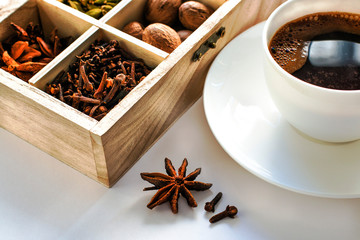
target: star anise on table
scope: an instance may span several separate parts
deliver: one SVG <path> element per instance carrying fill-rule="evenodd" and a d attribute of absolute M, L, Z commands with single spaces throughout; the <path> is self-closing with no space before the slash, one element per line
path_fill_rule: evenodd
<path fill-rule="evenodd" d="M 197 202 L 189 190 L 203 191 L 208 189 L 213 185 L 210 183 L 205 183 L 197 181 L 194 181 L 201 171 L 201 168 L 198 168 L 186 176 L 186 169 L 188 162 L 186 158 L 183 161 L 177 173 L 170 159 L 165 158 L 165 167 L 167 175 L 160 173 L 141 173 L 142 178 L 155 186 L 144 188 L 144 191 L 150 190 L 154 190 L 158 189 L 157 193 L 153 197 L 146 207 L 152 209 L 157 206 L 168 201 L 170 202 L 171 210 L 175 215 L 178 211 L 178 201 L 180 194 L 186 199 L 189 206 L 193 207 L 197 207 Z"/>

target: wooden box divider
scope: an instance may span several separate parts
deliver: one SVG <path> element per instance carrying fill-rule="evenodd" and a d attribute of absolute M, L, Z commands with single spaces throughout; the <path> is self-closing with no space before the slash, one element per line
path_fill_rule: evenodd
<path fill-rule="evenodd" d="M 192 35 L 170 54 L 152 46 L 121 31 L 122 27 L 130 21 L 141 20 L 146 0 L 123 0 L 100 20 L 94 19 L 55 0 L 29 0 L 0 24 L 0 41 L 11 35 L 10 21 L 24 26 L 30 21 L 43 24 L 46 34 L 56 26 L 61 35 L 74 35 L 74 42 L 38 73 L 27 83 L 0 69 L 0 126 L 13 133 L 107 187 L 111 187 L 201 95 L 206 74 L 211 63 L 221 49 L 238 34 L 266 18 L 283 0 L 200 0 L 216 9 L 216 10 Z M 102 119 L 98 121 L 47 94 L 43 91 L 47 83 L 50 83 L 61 70 L 67 70 L 68 67 L 82 51 L 87 49 L 97 39 L 118 40 L 121 46 L 135 56 L 143 59 L 148 66 L 155 69 Z M 216 48 L 210 49 L 197 61 L 193 61 L 193 55 L 205 41 L 223 27 L 225 28 L 225 35 L 216 42 Z"/>

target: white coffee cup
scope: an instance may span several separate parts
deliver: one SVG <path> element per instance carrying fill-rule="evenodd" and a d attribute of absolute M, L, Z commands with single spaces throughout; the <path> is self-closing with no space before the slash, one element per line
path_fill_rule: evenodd
<path fill-rule="evenodd" d="M 360 139 L 360 90 L 341 90 L 324 88 L 307 83 L 293 76 L 280 67 L 272 57 L 268 46 L 270 41 L 277 30 L 284 25 L 291 21 L 306 15 L 318 12 L 337 12 L 360 13 L 360 0 L 289 0 L 277 8 L 266 21 L 263 33 L 262 45 L 264 53 L 264 69 L 266 81 L 270 94 L 275 104 L 282 115 L 289 123 L 302 132 L 311 137 L 317 139 L 330 142 L 346 142 Z"/>

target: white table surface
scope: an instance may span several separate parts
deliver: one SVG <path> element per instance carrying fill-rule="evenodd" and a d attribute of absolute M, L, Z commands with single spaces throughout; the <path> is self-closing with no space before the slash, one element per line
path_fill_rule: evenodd
<path fill-rule="evenodd" d="M 162 137 L 112 188 L 108 189 L 71 168 L 3 129 L 0 128 L 0 239 L 45 239 L 173 239 L 275 239 L 360 239 L 360 199 L 331 199 L 303 195 L 279 188 L 260 179 L 248 172 L 228 156 L 216 141 L 207 123 L 201 98 L 196 104 L 179 119 Z M 169 204 L 164 204 L 151 210 L 145 207 L 155 192 L 141 190 L 151 185 L 140 178 L 140 172 L 164 172 L 164 157 L 170 158 L 177 169 L 185 156 L 189 160 L 188 173 L 201 166 L 202 171 L 196 180 L 213 183 L 213 187 L 207 191 L 193 193 L 198 203 L 198 208 L 189 208 L 182 196 L 179 200 L 179 214 L 174 214 L 170 211 Z M 227 219 L 212 225 L 208 220 L 213 214 L 205 212 L 203 208 L 206 201 L 211 200 L 219 190 L 223 192 L 223 197 L 217 206 L 216 212 L 222 211 L 228 204 L 237 206 L 240 213 L 233 219 Z M 0 20 L 16 3 L 22 0 L 0 1 Z"/>
<path fill-rule="evenodd" d="M 108 189 L 48 155 L 7 131 L 0 128 L 0 239 L 253 239 L 360 239 L 360 199 L 331 199 L 308 196 L 288 191 L 263 181 L 245 170 L 227 155 L 219 145 L 209 129 L 204 113 L 202 98 L 177 121 L 168 131 L 123 177 L 113 188 Z M 179 200 L 179 213 L 174 215 L 166 203 L 151 210 L 145 207 L 155 192 L 141 190 L 151 185 L 140 178 L 140 172 L 164 172 L 164 157 L 172 159 L 174 165 L 177 169 L 185 156 L 189 159 L 188 173 L 198 167 L 202 167 L 202 171 L 197 180 L 213 183 L 213 187 L 207 191 L 193 193 L 198 202 L 198 208 L 189 208 L 182 196 Z M 203 210 L 205 202 L 211 200 L 219 190 L 224 194 L 217 206 L 217 211 L 223 210 L 227 204 L 237 205 L 239 212 L 235 218 L 212 224 L 207 221 L 212 215 Z"/>

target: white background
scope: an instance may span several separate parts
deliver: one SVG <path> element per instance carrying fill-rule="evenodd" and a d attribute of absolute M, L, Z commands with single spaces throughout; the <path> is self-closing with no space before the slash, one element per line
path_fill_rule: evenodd
<path fill-rule="evenodd" d="M 360 239 L 360 199 L 332 199 L 307 196 L 279 188 L 264 181 L 247 172 L 224 152 L 211 133 L 205 118 L 202 98 L 176 122 L 169 130 L 120 180 L 113 188 L 108 189 L 4 130 L 0 128 L 0 239 L 179 239 L 334 239 Z M 193 193 L 198 203 L 198 208 L 189 208 L 182 196 L 179 200 L 179 213 L 174 215 L 167 203 L 150 210 L 146 206 L 155 192 L 141 190 L 151 185 L 140 178 L 140 172 L 164 172 L 164 157 L 170 158 L 177 169 L 185 156 L 189 160 L 188 173 L 201 166 L 202 171 L 196 180 L 213 183 L 213 187 L 207 191 Z M 221 211 L 229 204 L 237 206 L 240 213 L 233 219 L 227 219 L 212 225 L 207 220 L 213 215 L 203 210 L 205 202 L 211 200 L 219 191 L 223 191 L 223 197 L 218 204 L 216 212 Z"/>
<path fill-rule="evenodd" d="M 249 239 L 253 240 L 272 239 L 360 239 L 360 199 L 331 199 L 308 196 L 288 191 L 267 183 L 246 171 L 226 154 L 217 142 L 211 132 L 205 118 L 202 98 L 183 116 L 179 119 L 159 141 L 127 172 L 113 188 L 108 189 L 41 151 L 12 134 L 0 128 L 0 239 L 10 240 L 15 239 L 37 240 L 60 239 L 205 239 Z M 170 158 L 177 169 L 185 156 L 189 160 L 188 173 L 201 166 L 202 171 L 196 180 L 213 183 L 213 187 L 207 191 L 193 193 L 198 203 L 198 208 L 189 208 L 182 196 L 179 200 L 179 213 L 174 215 L 167 203 L 150 210 L 146 206 L 155 192 L 141 190 L 151 185 L 140 178 L 140 172 L 164 172 L 164 157 Z M 211 200 L 219 191 L 223 191 L 223 197 L 217 206 L 216 212 L 222 211 L 228 204 L 238 206 L 239 212 L 236 217 L 212 225 L 207 221 L 213 214 L 203 211 L 205 202 Z M 0 20 L 5 17 L 4 13 L 9 11 L 19 0 L 6 1 L 0 0 Z"/>

